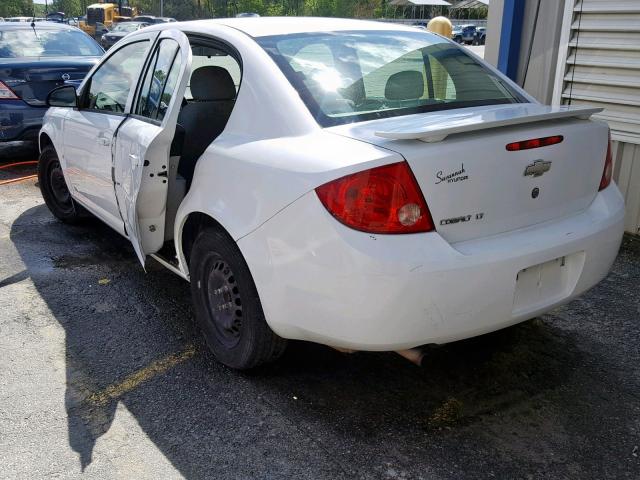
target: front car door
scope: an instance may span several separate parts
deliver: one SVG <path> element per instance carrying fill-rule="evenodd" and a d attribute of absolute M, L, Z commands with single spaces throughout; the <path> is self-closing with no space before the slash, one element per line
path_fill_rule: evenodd
<path fill-rule="evenodd" d="M 80 96 L 79 107 L 69 112 L 64 124 L 64 159 L 65 175 L 75 198 L 114 228 L 122 232 L 122 223 L 116 201 L 112 177 L 112 160 L 114 136 L 125 118 L 133 98 L 133 93 L 153 39 L 159 32 L 139 38 L 134 42 L 124 45 L 101 62 L 84 84 Z"/>
<path fill-rule="evenodd" d="M 160 35 L 148 62 L 133 103 L 131 113 L 118 131 L 114 160 L 114 175 L 116 196 L 127 233 L 143 266 L 146 255 L 157 252 L 164 244 L 164 237 L 170 149 L 176 131 L 177 119 L 190 75 L 192 54 L 189 41 L 185 34 L 177 30 L 165 30 Z"/>

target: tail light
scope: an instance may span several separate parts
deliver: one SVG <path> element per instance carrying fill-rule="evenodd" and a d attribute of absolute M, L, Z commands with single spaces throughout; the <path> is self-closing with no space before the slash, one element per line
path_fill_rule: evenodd
<path fill-rule="evenodd" d="M 611 135 L 609 130 L 608 144 L 605 162 L 604 169 L 599 188 L 599 192 L 600 191 L 606 188 L 610 185 L 612 178 L 613 170 L 613 166 L 611 144 Z"/>
<path fill-rule="evenodd" d="M 19 99 L 19 97 L 5 84 L 1 81 L 0 82 L 0 100 L 13 99 Z"/>
<path fill-rule="evenodd" d="M 355 173 L 335 180 L 316 188 L 317 195 L 327 210 L 340 222 L 351 228 L 369 233 L 392 234 L 427 232 L 434 230 L 432 218 L 421 191 L 414 176 L 406 162 L 400 162 Z"/>

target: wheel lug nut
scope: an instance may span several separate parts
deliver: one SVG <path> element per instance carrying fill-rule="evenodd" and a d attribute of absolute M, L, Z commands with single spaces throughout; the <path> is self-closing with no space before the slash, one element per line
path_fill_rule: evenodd
<path fill-rule="evenodd" d="M 227 310 L 231 308 L 232 308 L 233 304 L 232 302 L 228 302 L 218 306 L 217 309 L 219 311 Z"/>

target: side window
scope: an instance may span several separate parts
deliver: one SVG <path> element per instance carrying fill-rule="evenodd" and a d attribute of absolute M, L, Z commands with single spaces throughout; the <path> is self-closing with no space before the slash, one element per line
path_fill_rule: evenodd
<path fill-rule="evenodd" d="M 179 55 L 179 44 L 171 39 L 163 39 L 154 53 L 145 76 L 139 100 L 135 110 L 136 114 L 158 121 L 162 121 L 175 91 L 181 66 L 181 59 Z"/>
<path fill-rule="evenodd" d="M 136 82 L 143 62 L 148 44 L 147 40 L 126 45 L 104 62 L 92 76 L 88 85 L 85 108 L 93 110 L 117 113 L 124 113 L 128 96 L 130 91 Z"/>
<path fill-rule="evenodd" d="M 223 68 L 228 72 L 231 77 L 236 88 L 237 93 L 241 80 L 241 69 L 239 63 L 233 56 L 229 55 L 224 51 L 209 46 L 199 45 L 192 46 L 192 73 L 202 67 L 209 66 L 215 66 Z M 188 100 L 193 100 L 190 88 L 190 81 L 185 95 Z"/>

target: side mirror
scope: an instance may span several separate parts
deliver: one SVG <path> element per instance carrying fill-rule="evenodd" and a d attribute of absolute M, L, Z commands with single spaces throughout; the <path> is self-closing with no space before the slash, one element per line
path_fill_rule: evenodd
<path fill-rule="evenodd" d="M 54 89 L 48 94 L 46 102 L 47 106 L 52 107 L 77 107 L 78 102 L 75 87 L 69 85 L 65 85 Z"/>

